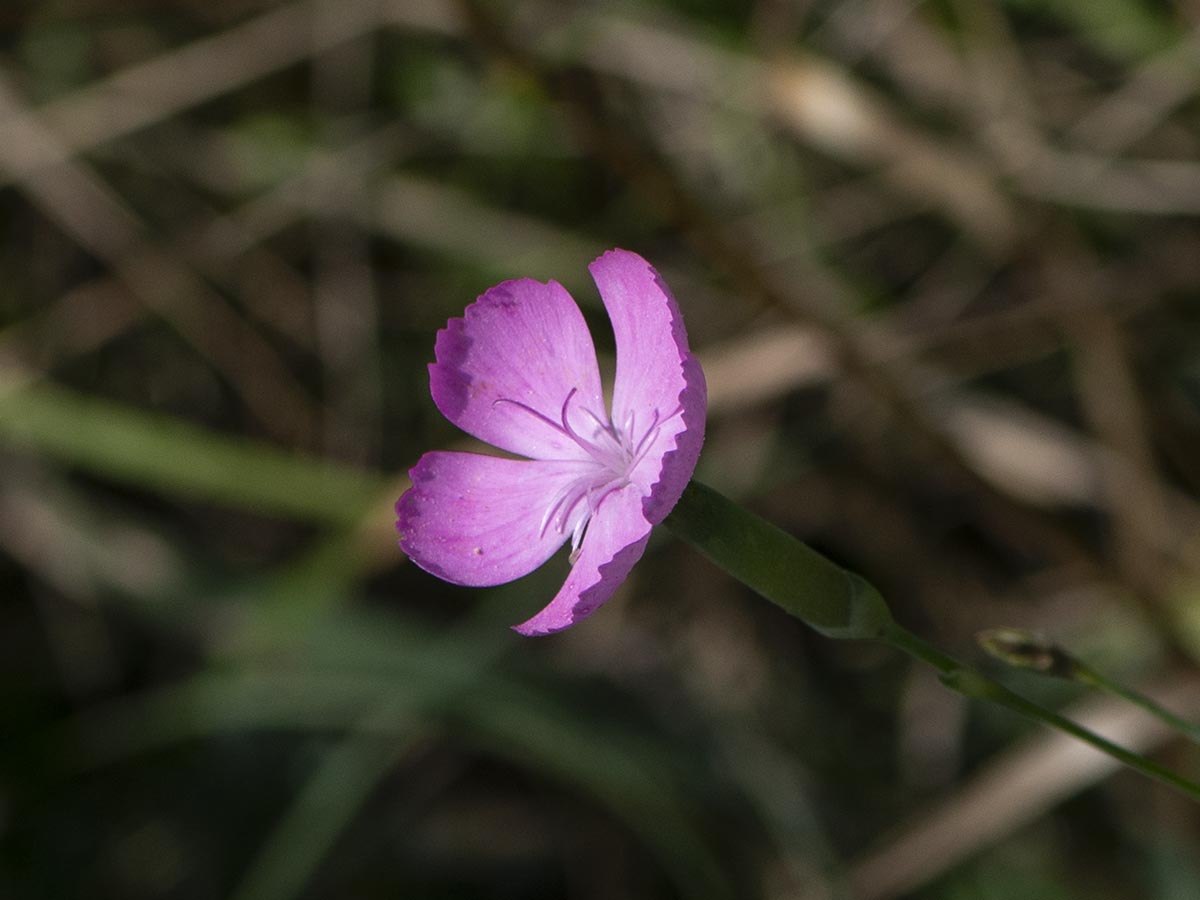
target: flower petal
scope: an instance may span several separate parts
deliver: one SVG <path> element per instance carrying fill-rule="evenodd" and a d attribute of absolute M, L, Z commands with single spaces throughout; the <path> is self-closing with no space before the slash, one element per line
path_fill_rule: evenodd
<path fill-rule="evenodd" d="M 560 426 L 565 400 L 574 389 L 573 417 L 586 409 L 604 417 L 604 404 L 594 346 L 585 321 L 573 299 L 559 283 L 521 279 L 502 283 L 488 290 L 466 309 L 463 319 L 452 319 L 438 335 L 435 350 L 436 362 L 430 365 L 431 391 L 437 408 L 455 425 L 478 438 L 504 450 L 534 459 L 577 459 L 585 454 Z"/>
<path fill-rule="evenodd" d="M 648 431 L 658 431 L 631 477 L 646 493 L 644 512 L 648 521 L 656 525 L 672 510 L 694 471 L 703 441 L 706 410 L 706 386 L 702 370 L 689 350 L 686 332 L 677 303 L 657 272 L 639 254 L 617 249 L 604 254 L 589 266 L 612 323 L 617 352 L 612 421 L 632 433 L 636 444 Z"/>
<path fill-rule="evenodd" d="M 615 592 L 644 551 L 652 527 L 642 514 L 642 496 L 636 485 L 629 485 L 611 493 L 603 499 L 588 525 L 578 556 L 563 586 L 553 600 L 535 616 L 513 629 L 526 636 L 546 635 L 562 630 L 590 615 Z"/>
<path fill-rule="evenodd" d="M 473 586 L 497 585 L 524 576 L 545 562 L 565 541 L 578 517 L 586 511 L 582 506 L 562 529 L 543 525 L 546 514 L 558 496 L 580 477 L 580 463 L 506 459 L 462 452 L 433 452 L 425 454 L 410 472 L 413 487 L 397 501 L 396 510 L 401 549 L 421 568 L 451 583 Z"/>

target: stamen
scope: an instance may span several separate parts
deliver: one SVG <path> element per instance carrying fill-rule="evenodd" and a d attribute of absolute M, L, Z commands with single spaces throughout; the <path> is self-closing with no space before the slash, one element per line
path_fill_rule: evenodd
<path fill-rule="evenodd" d="M 618 435 L 613 425 L 597 416 L 591 409 L 583 408 L 584 413 L 594 421 L 601 432 L 615 441 L 619 444 L 620 443 Z"/>
<path fill-rule="evenodd" d="M 559 534 L 563 532 L 567 520 L 573 510 L 586 495 L 588 489 L 586 479 L 577 479 L 569 484 L 558 493 L 547 509 L 543 516 L 539 529 L 539 538 L 544 537 L 548 527 L 557 516 L 558 521 L 555 527 Z"/>
<path fill-rule="evenodd" d="M 588 514 L 580 518 L 579 522 L 575 526 L 572 533 L 571 540 L 571 563 L 574 564 L 580 550 L 583 538 L 591 519 L 594 509 L 589 508 Z M 591 507 L 590 501 L 588 506 Z"/>
<path fill-rule="evenodd" d="M 630 471 L 637 466 L 653 446 L 663 427 L 668 422 L 683 411 L 683 407 L 679 404 L 672 413 L 660 421 L 657 407 L 654 412 L 654 418 L 650 428 L 639 442 L 629 467 Z"/>
<path fill-rule="evenodd" d="M 568 419 L 569 404 L 579 390 L 573 387 L 568 393 L 562 405 L 560 414 L 562 426 L 560 430 L 566 434 L 598 462 L 604 462 L 600 455 L 600 449 L 577 433 L 570 425 Z"/>
<path fill-rule="evenodd" d="M 620 468 L 624 461 L 614 459 L 614 455 L 620 456 L 622 449 L 619 442 L 610 433 L 610 426 L 606 426 L 595 414 L 585 407 L 583 411 L 601 426 L 601 432 L 613 442 L 615 446 L 607 449 L 581 435 L 573 429 L 568 420 L 569 404 L 579 390 L 574 388 L 568 393 L 561 410 L 562 430 L 598 463 L 615 472 Z"/>
<path fill-rule="evenodd" d="M 593 485 L 587 492 L 586 497 L 588 505 L 588 512 L 576 524 L 572 532 L 570 561 L 572 565 L 576 562 L 583 541 L 585 537 L 592 518 L 609 495 L 629 484 L 626 479 L 615 479 L 604 485 Z M 605 487 L 598 499 L 594 499 L 597 487 Z"/>
<path fill-rule="evenodd" d="M 572 387 L 562 403 L 558 422 L 522 402 L 500 397 L 494 403 L 510 403 L 570 440 L 586 453 L 586 457 L 557 461 L 581 466 L 579 474 L 558 490 L 546 508 L 539 526 L 539 538 L 544 538 L 551 528 L 565 536 L 570 530 L 571 564 L 577 561 L 592 518 L 610 494 L 630 484 L 629 475 L 654 446 L 666 422 L 683 412 L 680 405 L 664 419 L 655 408 L 648 426 L 634 444 L 637 433 L 635 412 L 631 409 L 626 416 L 624 428 L 620 428 L 588 407 L 581 405 L 581 413 L 595 425 L 594 435 L 587 437 L 575 430 L 570 421 L 571 404 L 580 391 Z"/>
<path fill-rule="evenodd" d="M 653 444 L 655 439 L 660 431 L 658 409 L 654 408 L 653 419 L 648 430 L 643 436 L 636 447 L 633 452 L 633 455 L 639 462 L 646 449 Z"/>
<path fill-rule="evenodd" d="M 528 413 L 558 432 L 572 436 L 568 432 L 564 432 L 563 428 L 548 417 L 524 403 L 507 398 L 498 398 L 492 402 L 493 408 L 496 404 L 503 403 L 509 403 Z"/>

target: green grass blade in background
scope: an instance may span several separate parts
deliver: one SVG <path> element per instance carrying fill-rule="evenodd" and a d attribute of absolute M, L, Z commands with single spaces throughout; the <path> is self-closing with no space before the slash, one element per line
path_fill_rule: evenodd
<path fill-rule="evenodd" d="M 410 742 L 444 719 L 461 742 L 539 776 L 566 784 L 593 798 L 638 835 L 685 897 L 721 900 L 735 895 L 700 826 L 702 808 L 684 792 L 670 748 L 584 706 L 576 708 L 558 702 L 547 688 L 507 674 L 495 658 L 477 651 L 476 639 L 459 648 L 416 625 L 386 659 L 368 654 L 368 670 L 321 662 L 325 648 L 315 657 L 299 656 L 288 667 L 268 669 L 247 660 L 245 668 L 207 672 L 183 683 L 97 707 L 76 718 L 52 738 L 51 749 L 88 748 L 63 759 L 69 769 L 86 769 L 159 750 L 177 743 L 237 731 L 270 729 L 302 734 L 338 732 Z M 268 847 L 261 875 L 276 897 L 285 897 L 297 885 L 281 877 Z M 304 839 L 319 843 L 335 836 L 328 821 Z M 308 788 L 323 794 L 320 772 Z M 364 772 L 363 797 L 369 791 Z M 385 663 L 390 673 L 375 669 Z"/>
<path fill-rule="evenodd" d="M 382 476 L 290 453 L 256 441 L 221 436 L 185 421 L 145 412 L 43 383 L 0 393 L 0 440 L 20 444 L 91 473 L 142 488 L 227 505 L 254 512 L 333 524 L 353 524 L 389 485 Z"/>
<path fill-rule="evenodd" d="M 289 900 L 300 895 L 332 846 L 392 768 L 419 743 L 420 732 L 407 740 L 400 735 L 384 737 L 354 731 L 328 750 L 257 854 L 250 869 L 232 895 L 232 900 Z"/>

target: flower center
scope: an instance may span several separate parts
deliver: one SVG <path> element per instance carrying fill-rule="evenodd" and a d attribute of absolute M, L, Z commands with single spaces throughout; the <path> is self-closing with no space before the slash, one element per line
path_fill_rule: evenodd
<path fill-rule="evenodd" d="M 579 465 L 579 475 L 572 479 L 555 494 L 544 513 L 540 528 L 541 536 L 551 527 L 562 535 L 571 534 L 571 563 L 576 560 L 587 526 L 607 496 L 631 483 L 631 474 L 655 443 L 663 423 L 681 412 L 679 407 L 669 416 L 661 420 L 657 409 L 653 410 L 648 423 L 639 423 L 632 412 L 619 429 L 606 414 L 602 417 L 577 401 L 578 389 L 573 388 L 564 399 L 557 422 L 519 401 L 504 399 L 495 401 L 513 404 L 567 437 L 584 451 L 584 457 L 569 461 Z M 573 409 L 577 425 L 572 425 L 570 420 Z"/>

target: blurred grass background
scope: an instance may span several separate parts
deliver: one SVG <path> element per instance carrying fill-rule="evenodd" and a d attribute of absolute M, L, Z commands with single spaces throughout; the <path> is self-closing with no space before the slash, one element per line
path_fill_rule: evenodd
<path fill-rule="evenodd" d="M 1104 670 L 1200 717 L 1200 6 L 1193 0 L 655 0 L 649 3 L 450 0 L 8 0 L 0 17 L 0 898 L 798 898 L 802 900 L 1186 900 L 1200 896 L 1200 815 L 1190 803 L 1004 713 L 968 705 L 886 649 L 825 641 L 725 578 L 664 532 L 618 596 L 586 624 L 549 640 L 523 640 L 506 629 L 545 604 L 566 562 L 487 592 L 455 589 L 406 564 L 394 544 L 391 507 L 420 453 L 464 441 L 431 405 L 426 372 L 436 330 L 494 281 L 519 275 L 562 280 L 581 303 L 607 354 L 612 342 L 585 264 L 611 245 L 642 252 L 672 284 L 707 372 L 713 403 L 700 477 L 874 580 L 909 627 L 975 660 L 974 631 L 1002 624 L 1043 630 Z M 1006 673 L 1013 685 L 1194 776 L 1200 754 L 1117 706 L 1064 686 Z"/>

